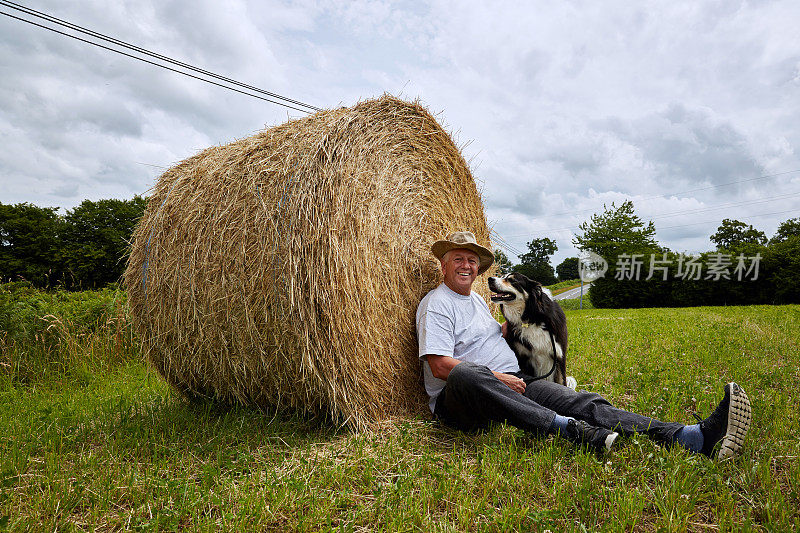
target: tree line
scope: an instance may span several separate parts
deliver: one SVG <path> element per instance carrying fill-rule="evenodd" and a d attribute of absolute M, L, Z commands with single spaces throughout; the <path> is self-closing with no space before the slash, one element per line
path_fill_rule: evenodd
<path fill-rule="evenodd" d="M 579 261 L 577 257 L 569 257 L 565 259 L 554 268 L 551 263 L 550 257 L 558 250 L 556 241 L 549 238 L 536 238 L 527 243 L 527 252 L 520 255 L 518 264 L 513 264 L 502 250 L 498 249 L 494 252 L 496 268 L 502 275 L 511 272 L 519 272 L 534 280 L 538 281 L 546 286 L 562 281 L 578 279 L 579 275 L 578 265 Z"/>
<path fill-rule="evenodd" d="M 656 242 L 654 222 L 645 222 L 636 214 L 632 201 L 625 201 L 618 207 L 613 203 L 580 225 L 572 243 L 580 250 L 593 252 L 605 259 L 608 269 L 604 276 L 595 282 L 589 296 L 596 307 L 682 306 L 769 303 L 800 303 L 800 218 L 791 218 L 782 223 L 771 238 L 753 226 L 734 219 L 724 219 L 710 239 L 717 249 L 691 256 L 670 250 Z M 85 202 L 61 215 L 57 207 L 39 207 L 28 203 L 0 204 L 0 282 L 26 281 L 38 288 L 61 288 L 69 290 L 97 289 L 119 281 L 125 268 L 131 235 L 147 204 L 147 198 L 136 196 L 130 200 L 111 199 Z M 500 273 L 518 271 L 546 285 L 578 277 L 578 257 L 569 257 L 554 268 L 549 259 L 557 250 L 556 242 L 548 237 L 527 242 L 527 252 L 519 256 L 519 263 L 514 265 L 501 250 L 494 252 Z"/>
<path fill-rule="evenodd" d="M 506 274 L 513 271 L 521 273 L 532 279 L 536 280 L 546 286 L 559 282 L 578 278 L 578 257 L 568 257 L 554 268 L 549 259 L 558 249 L 555 240 L 548 238 L 538 238 L 527 243 L 528 252 L 519 256 L 520 262 L 514 265 L 502 250 L 498 249 L 494 252 L 496 268 L 500 274 Z"/>
<path fill-rule="evenodd" d="M 636 307 L 762 304 L 767 303 L 800 303 L 800 278 L 796 275 L 800 268 L 800 218 L 791 218 L 780 224 L 775 234 L 770 238 L 761 230 L 736 219 L 724 219 L 710 239 L 716 249 L 697 254 L 687 254 L 671 250 L 656 241 L 653 221 L 644 222 L 636 213 L 632 201 L 625 201 L 619 206 L 613 204 L 580 225 L 572 243 L 580 250 L 593 253 L 603 258 L 607 266 L 604 276 L 595 281 L 589 294 L 594 307 Z M 548 259 L 557 249 L 555 241 L 544 237 L 527 243 L 528 252 L 520 256 L 520 263 L 514 266 L 501 251 L 495 254 L 501 270 L 521 272 L 547 285 L 559 280 L 578 278 L 578 257 L 568 258 L 554 269 Z"/>
<path fill-rule="evenodd" d="M 95 289 L 118 282 L 125 268 L 131 235 L 147 204 L 147 199 L 136 195 L 132 200 L 111 199 L 95 201 L 86 200 L 61 216 L 57 207 L 39 207 L 28 203 L 0 204 L 0 282 L 27 281 L 36 287 L 48 289 L 57 287 L 72 290 Z"/>

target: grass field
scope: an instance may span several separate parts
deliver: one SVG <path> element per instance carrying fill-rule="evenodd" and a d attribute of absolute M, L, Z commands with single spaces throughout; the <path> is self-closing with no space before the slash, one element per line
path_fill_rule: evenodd
<path fill-rule="evenodd" d="M 724 381 L 735 380 L 745 387 L 754 405 L 754 422 L 742 457 L 720 464 L 675 448 L 663 449 L 643 438 L 625 438 L 622 449 L 603 459 L 556 438 L 537 439 L 504 425 L 480 435 L 464 435 L 423 419 L 391 422 L 372 434 L 356 434 L 286 413 L 265 413 L 243 408 L 222 410 L 212 404 L 186 404 L 137 359 L 134 342 L 114 294 L 105 294 L 102 314 L 43 319 L 40 333 L 9 323 L 19 305 L 7 303 L 0 359 L 0 530 L 72 531 L 77 530 L 180 530 L 505 531 L 664 531 L 797 530 L 800 526 L 800 495 L 798 381 L 800 370 L 800 306 L 769 307 L 567 311 L 570 328 L 569 367 L 582 388 L 600 392 L 619 405 L 664 419 L 691 422 L 691 412 L 708 413 L 719 399 Z"/>

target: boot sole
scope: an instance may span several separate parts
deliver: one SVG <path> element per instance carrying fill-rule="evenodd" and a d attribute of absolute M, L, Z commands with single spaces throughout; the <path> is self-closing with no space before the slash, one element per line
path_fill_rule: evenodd
<path fill-rule="evenodd" d="M 733 382 L 730 385 L 730 401 L 728 410 L 727 429 L 725 434 L 721 442 L 721 447 L 716 458 L 723 460 L 731 458 L 738 453 L 744 443 L 745 437 L 750 427 L 752 416 L 750 401 L 745 392 L 737 383 Z"/>

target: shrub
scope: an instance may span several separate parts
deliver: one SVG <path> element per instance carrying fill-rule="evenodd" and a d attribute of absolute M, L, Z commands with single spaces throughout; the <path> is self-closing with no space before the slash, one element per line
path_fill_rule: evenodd
<path fill-rule="evenodd" d="M 800 270 L 800 236 L 792 236 L 785 240 L 774 244 L 767 249 L 763 267 L 765 279 L 764 287 L 760 296 L 766 300 L 767 296 L 764 292 L 768 291 L 772 293 L 773 302 L 782 304 L 791 303 L 800 303 L 800 279 L 797 274 Z"/>
<path fill-rule="evenodd" d="M 0 344 L 4 357 L 0 362 L 0 373 L 8 375 L 15 381 L 34 382 L 53 372 L 69 372 L 80 367 L 96 367 L 105 368 L 137 357 L 135 344 L 125 308 L 125 293 L 114 286 L 98 291 L 69 292 L 65 291 L 47 292 L 36 289 L 26 282 L 0 284 Z"/>
<path fill-rule="evenodd" d="M 746 259 L 745 268 L 752 265 L 750 258 L 761 255 L 758 277 L 752 280 L 754 273 L 742 272 L 741 276 L 735 271 L 738 262 L 736 254 L 730 254 L 732 263 L 728 268 L 728 279 L 709 277 L 709 268 L 717 262 L 717 252 L 702 254 L 697 261 L 702 273 L 699 279 L 681 279 L 679 269 L 679 254 L 667 253 L 668 266 L 667 279 L 663 279 L 663 274 L 657 271 L 651 280 L 645 280 L 650 270 L 650 255 L 645 255 L 639 279 L 616 279 L 618 270 L 616 264 L 610 267 L 605 277 L 594 282 L 590 294 L 593 306 L 610 308 L 677 307 L 712 305 L 752 305 L 762 303 L 800 303 L 800 288 L 792 275 L 800 265 L 800 237 L 768 248 L 757 245 L 748 246 L 746 250 L 740 250 Z M 656 259 L 663 259 L 662 254 L 656 254 Z"/>

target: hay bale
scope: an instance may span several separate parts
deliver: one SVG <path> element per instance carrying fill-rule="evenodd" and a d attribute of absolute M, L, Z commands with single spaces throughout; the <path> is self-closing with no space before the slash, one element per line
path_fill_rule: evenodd
<path fill-rule="evenodd" d="M 432 242 L 460 229 L 471 229 L 480 243 L 489 244 L 487 223 L 475 181 L 451 138 L 422 106 L 386 96 L 347 108 L 322 111 L 223 146 L 209 148 L 166 171 L 157 182 L 144 215 L 135 232 L 125 280 L 135 327 L 147 358 L 171 385 L 189 396 L 206 396 L 253 405 L 297 409 L 327 416 L 363 429 L 384 418 L 425 411 L 426 399 L 421 384 L 414 321 L 415 309 L 421 297 L 440 282 L 438 263 L 428 250 Z"/>

